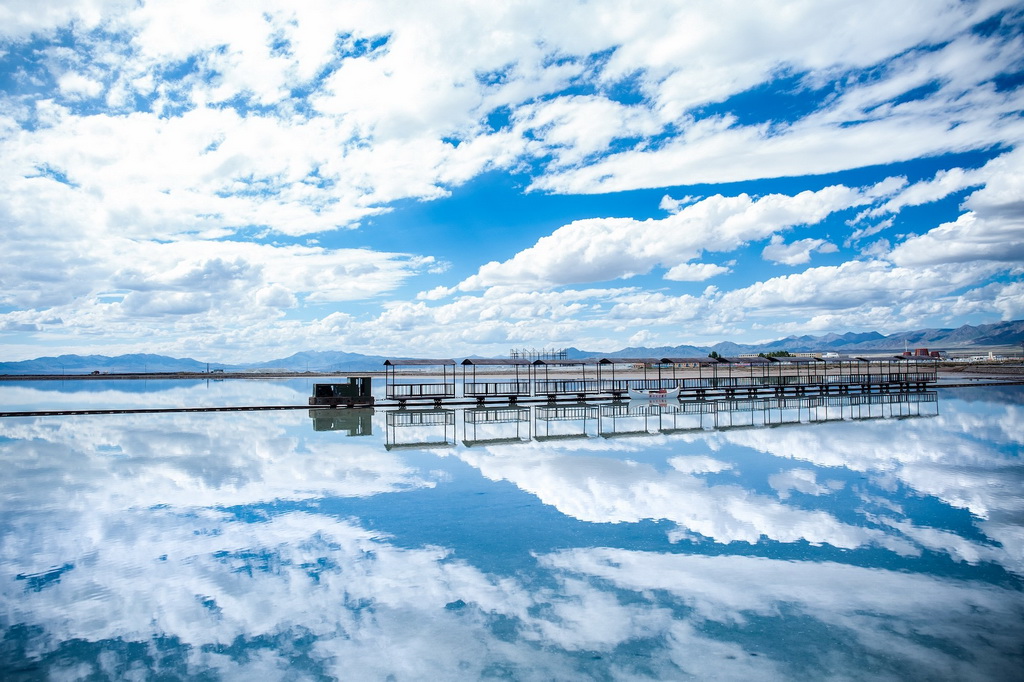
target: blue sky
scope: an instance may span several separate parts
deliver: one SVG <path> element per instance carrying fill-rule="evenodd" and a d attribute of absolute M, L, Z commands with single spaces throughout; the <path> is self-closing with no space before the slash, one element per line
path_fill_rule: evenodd
<path fill-rule="evenodd" d="M 626 346 L 768 340 L 794 334 L 958 326 L 1024 318 L 1024 98 L 1024 11 L 1014 2 L 587 2 L 223 2 L 52 1 L 44 4 L 14 0 L 0 9 L 0 360 L 55 354 L 149 352 L 231 361 L 270 359 L 309 349 L 426 356 L 505 355 L 511 347 L 575 347 L 609 352 Z"/>

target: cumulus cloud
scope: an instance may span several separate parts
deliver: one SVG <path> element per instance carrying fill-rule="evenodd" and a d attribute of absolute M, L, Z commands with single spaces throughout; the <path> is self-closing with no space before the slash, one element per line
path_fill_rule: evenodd
<path fill-rule="evenodd" d="M 171 335 L 185 335 L 226 327 L 242 333 L 275 324 L 299 304 L 311 306 L 371 298 L 386 293 L 432 265 L 432 258 L 358 249 L 327 250 L 321 247 L 276 246 L 226 241 L 159 243 L 129 240 L 109 240 L 100 245 L 77 239 L 41 252 L 29 243 L 13 242 L 3 256 L 5 289 L 0 296 L 0 304 L 19 309 L 0 315 L 5 324 L 36 325 L 39 331 L 58 334 L 70 328 L 89 333 L 116 333 L 147 338 L 150 344 L 165 343 Z M 283 338 L 296 333 L 291 324 L 278 329 Z M 46 277 L 47 286 L 39 287 L 40 277 Z"/>
<path fill-rule="evenodd" d="M 769 245 L 762 250 L 762 257 L 766 260 L 788 265 L 797 265 L 809 262 L 813 251 L 821 253 L 834 253 L 839 249 L 833 244 L 823 239 L 810 238 L 796 241 L 786 244 L 783 237 L 774 234 Z"/>
<path fill-rule="evenodd" d="M 619 346 L 671 300 L 682 303 L 672 320 L 707 312 L 700 334 L 742 330 L 743 306 L 733 316 L 710 308 L 715 296 L 694 294 L 686 285 L 726 274 L 757 279 L 746 264 L 702 262 L 707 253 L 729 253 L 769 239 L 762 256 L 795 267 L 834 247 L 819 235 L 781 236 L 792 227 L 819 224 L 840 210 L 862 206 L 846 244 L 900 229 L 900 211 L 972 189 L 962 216 L 913 227 L 915 234 L 865 246 L 861 257 L 896 264 L 886 279 L 910 284 L 910 272 L 962 261 L 973 274 L 961 310 L 1016 311 L 1013 292 L 986 306 L 982 273 L 998 272 L 978 261 L 1019 262 L 1019 143 L 1024 137 L 1017 89 L 1001 75 L 1019 72 L 1023 47 L 1010 0 L 975 3 L 871 2 L 853 12 L 839 1 L 797 4 L 784 12 L 739 1 L 713 7 L 658 1 L 640 8 L 613 2 L 491 5 L 455 0 L 440 3 L 386 2 L 223 3 L 201 9 L 167 0 L 27 3 L 17 0 L 0 7 L 4 57 L 15 86 L 0 94 L 0 219 L 5 233 L 0 282 L 4 330 L 57 334 L 53 319 L 80 339 L 103 327 L 144 338 L 148 320 L 177 317 L 190 333 L 231 309 L 248 334 L 222 328 L 220 339 L 267 344 L 337 328 L 338 318 L 320 306 L 382 297 L 417 275 L 439 275 L 445 265 L 431 253 L 403 254 L 372 236 L 374 218 L 418 202 L 442 200 L 489 172 L 510 174 L 521 191 L 588 194 L 656 187 L 666 218 L 642 220 L 650 212 L 575 212 L 550 223 L 564 225 L 522 251 L 457 264 L 458 277 L 417 282 L 418 300 L 344 310 L 346 339 L 367 350 L 375 333 L 415 322 L 418 343 L 444 350 L 463 339 L 442 326 L 455 310 L 482 316 L 479 336 L 497 343 L 577 338 Z M 441 299 L 495 288 L 544 290 L 632 278 L 662 271 L 667 291 L 581 297 L 535 324 L 491 313 L 531 309 L 484 296 L 474 303 Z M 825 187 L 809 175 L 969 150 L 990 156 L 1008 150 L 979 168 L 948 164 L 932 177 L 910 181 L 897 172 L 871 188 Z M 793 190 L 762 195 L 708 184 L 768 177 L 802 178 Z M 886 319 L 881 302 L 859 307 L 851 302 L 829 320 Z M 313 234 L 330 246 L 316 253 L 288 246 Z M 297 264 L 293 273 L 280 266 L 291 255 Z M 973 31 L 983 20 L 1000 30 Z M 340 236 L 357 227 L 366 238 Z M 826 312 L 803 323 L 824 324 Z M 264 246 L 258 258 L 245 242 Z M 602 331 L 597 319 L 613 310 Z M 772 289 L 771 280 L 747 286 Z"/>
<path fill-rule="evenodd" d="M 908 206 L 918 206 L 936 201 L 969 187 L 983 182 L 982 173 L 978 171 L 968 171 L 961 168 L 954 168 L 938 172 L 932 179 L 919 182 L 901 189 L 893 198 L 878 207 L 865 211 L 864 215 L 874 217 L 897 212 Z"/>
<path fill-rule="evenodd" d="M 1021 198 L 1024 187 L 1024 152 L 1016 150 L 993 159 L 981 168 L 968 174 L 963 172 L 953 182 L 956 187 L 961 188 L 977 184 L 985 185 L 969 195 L 964 202 L 964 207 L 970 209 L 955 220 L 938 226 L 921 235 L 914 235 L 894 247 L 889 257 L 898 265 L 928 265 L 932 264 L 983 261 L 998 261 L 1008 263 L 1018 263 L 1024 260 L 1024 202 Z M 963 177 L 971 177 L 974 181 L 965 181 Z"/>
<path fill-rule="evenodd" d="M 21 419 L 0 421 L 5 464 L 18 475 L 0 478 L 0 504 L 9 527 L 0 546 L 0 564 L 12 579 L 0 582 L 0 596 L 40 667 L 77 660 L 61 642 L 117 643 L 95 659 L 97 668 L 121 662 L 122 644 L 173 638 L 153 667 L 197 676 L 277 678 L 294 663 L 296 642 L 314 641 L 302 658 L 330 676 L 384 677 L 397 671 L 425 671 L 435 678 L 484 677 L 495 669 L 560 680 L 579 675 L 581 653 L 615 671 L 636 665 L 635 646 L 644 644 L 639 676 L 756 679 L 830 676 L 871 664 L 871 675 L 898 678 L 909 669 L 933 677 L 1007 679 L 1018 671 L 1023 601 L 1013 580 L 1023 573 L 1019 449 L 1024 439 L 1023 406 L 951 399 L 932 418 L 837 421 L 805 427 L 711 431 L 627 441 L 599 438 L 453 450 L 448 458 L 403 457 L 383 449 L 380 436 L 344 439 L 297 424 L 294 413 L 239 413 L 219 419 L 197 414 L 109 415 L 101 419 Z M 614 545 L 619 530 L 561 519 L 576 547 L 537 526 L 539 545 L 513 545 L 515 564 L 481 562 L 474 535 L 401 522 L 401 543 L 387 536 L 387 515 L 377 513 L 390 497 L 415 491 L 404 503 L 429 507 L 428 493 L 469 464 L 492 481 L 508 481 L 563 513 L 593 523 L 667 519 L 679 523 L 667 539 L 692 545 L 639 552 Z M 163 403 L 222 402 L 238 388 L 218 383 L 147 393 Z M 794 663 L 786 634 L 796 626 L 820 632 L 811 658 Z M 13 399 L 40 403 L 83 398 L 15 385 Z M 293 405 L 297 389 L 274 381 L 264 387 L 270 400 Z M 248 656 L 190 655 L 256 639 Z M 841 494 L 842 518 L 809 507 Z M 808 560 L 766 558 L 788 548 L 788 542 Z M 393 656 L 380 657 L 382 642 L 406 642 Z M 107 404 L 110 392 L 89 392 L 94 405 Z M 917 566 L 914 550 L 946 555 L 948 564 L 926 554 Z M 373 526 L 357 519 L 362 508 L 374 513 Z M 759 656 L 749 656 L 752 633 L 757 635 Z M 901 571 L 879 565 L 893 557 Z M 665 526 L 644 524 L 655 535 Z"/>
<path fill-rule="evenodd" d="M 103 89 L 103 84 L 82 74 L 74 73 L 68 73 L 58 79 L 58 86 L 62 94 L 67 97 L 74 98 L 80 98 L 95 97 L 101 93 Z"/>
<path fill-rule="evenodd" d="M 679 265 L 674 266 L 668 270 L 664 276 L 665 279 L 676 281 L 703 281 L 720 274 L 724 274 L 730 272 L 729 268 L 724 266 L 708 263 L 684 263 Z"/>
<path fill-rule="evenodd" d="M 1015 281 L 1008 283 L 999 282 L 972 289 L 959 296 L 952 307 L 953 311 L 960 314 L 970 314 L 978 311 L 989 312 L 997 312 L 1002 320 L 1011 320 L 1024 318 L 1024 281 Z M 1017 270 L 1018 277 L 1024 273 Z"/>
<path fill-rule="evenodd" d="M 1015 218 L 990 220 L 981 217 L 974 213 L 965 213 L 953 222 L 943 224 L 923 235 L 910 238 L 893 248 L 889 257 L 898 265 L 928 265 L 944 263 L 962 263 L 980 261 L 1001 261 L 1013 263 L 1024 261 L 1024 215 Z"/>
<path fill-rule="evenodd" d="M 772 278 L 722 295 L 722 305 L 734 305 L 754 310 L 789 307 L 829 310 L 839 310 L 875 305 L 885 306 L 916 299 L 920 296 L 936 296 L 951 293 L 959 288 L 979 281 L 999 270 L 998 266 L 982 265 L 970 268 L 942 265 L 925 268 L 892 267 L 884 261 L 873 260 L 869 261 L 851 261 L 840 265 L 811 268 L 799 273 Z"/>
<path fill-rule="evenodd" d="M 1018 61 L 1021 45 L 1019 38 L 987 43 L 965 32 L 934 51 L 909 50 L 879 64 L 886 78 L 842 87 L 829 104 L 794 122 L 767 121 L 743 125 L 730 115 L 701 119 L 681 119 L 681 134 L 653 149 L 635 149 L 614 153 L 588 165 L 548 174 L 534 182 L 537 188 L 569 193 L 592 193 L 705 182 L 730 182 L 759 178 L 834 172 L 846 168 L 904 161 L 922 156 L 975 149 L 980 141 L 1019 140 L 1024 129 L 1013 112 L 1019 110 L 1013 93 L 995 91 L 989 80 Z M 812 54 L 795 54 L 783 63 L 793 70 L 809 69 L 804 81 L 808 85 L 880 54 L 869 48 L 862 53 L 840 47 L 852 28 L 845 20 L 839 41 Z M 687 80 L 684 66 L 652 89 L 665 109 L 682 112 L 711 93 L 710 101 L 720 101 L 755 84 L 728 91 L 738 83 L 726 80 L 697 94 L 702 79 Z M 873 46 L 884 51 L 886 41 L 905 39 L 918 30 L 961 32 L 955 25 L 965 17 L 957 11 L 917 26 L 883 30 Z M 729 74 L 768 79 L 768 71 L 778 64 L 760 62 L 755 56 L 733 54 L 744 66 Z M 808 38 L 802 47 L 838 37 L 830 30 Z M 758 43 L 792 39 L 789 32 L 760 36 Z M 966 60 L 978 65 L 978 72 L 969 73 L 957 67 Z M 931 89 L 935 92 L 899 101 L 906 93 Z M 719 75 L 700 60 L 704 77 Z M 784 55 L 789 49 L 778 44 L 771 54 Z M 678 50 L 690 50 L 693 44 L 680 40 Z M 919 34 L 914 46 L 935 37 Z M 829 54 L 835 61 L 827 64 L 816 59 Z M 877 29 L 866 28 L 866 34 L 857 34 L 857 41 Z M 887 11 L 879 6 L 875 19 Z M 829 12 L 826 7 L 808 11 Z"/>
<path fill-rule="evenodd" d="M 777 491 L 781 499 L 788 499 L 794 491 L 800 493 L 818 496 L 830 493 L 842 488 L 845 484 L 840 481 L 832 481 L 827 484 L 818 483 L 816 474 L 813 470 L 797 468 L 769 476 L 768 481 L 770 486 Z"/>
<path fill-rule="evenodd" d="M 720 266 L 703 267 L 686 263 L 706 252 L 726 252 L 794 226 L 818 223 L 832 213 L 870 201 L 863 192 L 837 184 L 815 192 L 806 191 L 793 196 L 774 194 L 755 199 L 745 194 L 733 197 L 715 195 L 688 206 L 665 218 L 642 221 L 622 218 L 593 219 L 576 221 L 560 228 L 504 263 L 492 262 L 482 266 L 477 274 L 463 281 L 458 289 L 470 291 L 498 285 L 518 284 L 534 288 L 550 287 L 564 284 L 608 281 L 646 273 L 656 266 L 671 268 L 668 279 L 697 274 L 709 276 L 723 272 Z"/>
<path fill-rule="evenodd" d="M 472 451 L 461 451 L 459 456 L 493 480 L 508 480 L 571 517 L 595 523 L 637 522 L 644 519 L 669 520 L 677 524 L 681 532 L 696 533 L 720 543 L 740 542 L 755 543 L 762 537 L 788 542 L 801 541 L 851 548 L 875 544 L 903 553 L 914 553 L 914 549 L 903 541 L 863 528 L 855 528 L 824 512 L 799 510 L 733 485 L 708 483 L 694 474 L 723 469 L 711 458 L 678 460 L 679 467 L 667 472 L 660 472 L 650 465 L 584 455 L 579 452 L 568 454 L 534 448 L 530 453 L 519 447 L 513 454 L 477 454 Z"/>

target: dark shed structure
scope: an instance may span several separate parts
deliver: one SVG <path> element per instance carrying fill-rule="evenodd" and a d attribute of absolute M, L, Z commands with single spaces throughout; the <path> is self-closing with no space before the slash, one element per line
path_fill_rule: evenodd
<path fill-rule="evenodd" d="M 512 402 L 521 397 L 531 396 L 531 373 L 532 363 L 526 359 L 494 359 L 468 358 L 462 361 L 463 395 L 467 398 L 474 398 L 479 402 L 483 402 L 485 398 L 505 398 Z M 485 377 L 482 381 L 478 376 L 478 368 L 484 368 Z"/>
<path fill-rule="evenodd" d="M 666 384 L 666 388 L 679 387 L 681 391 L 695 391 L 699 395 L 708 389 L 715 387 L 715 381 L 718 376 L 719 368 L 722 364 L 718 360 L 707 357 L 677 357 L 673 358 L 661 358 L 665 376 L 671 371 L 671 382 Z M 697 368 L 697 377 L 687 376 L 687 370 Z"/>
<path fill-rule="evenodd" d="M 401 406 L 408 400 L 430 399 L 439 404 L 442 399 L 455 397 L 455 361 L 451 359 L 389 359 L 385 361 L 386 398 L 397 400 Z M 440 381 L 416 381 L 422 377 L 413 375 L 412 379 L 398 380 L 398 367 L 414 371 L 433 368 L 433 371 L 423 373 L 423 378 L 437 378 L 437 368 L 441 369 Z"/>
<path fill-rule="evenodd" d="M 590 395 L 595 395 L 601 393 L 597 373 L 599 360 L 590 358 L 575 360 L 548 360 L 542 359 L 534 361 L 534 379 L 535 393 L 539 396 L 546 395 L 551 401 L 561 395 L 574 395 L 581 400 Z"/>
<path fill-rule="evenodd" d="M 610 393 L 617 398 L 631 390 L 659 390 L 665 388 L 674 388 L 674 386 L 664 386 L 662 380 L 662 359 L 656 358 L 616 358 L 600 358 L 598 366 L 598 376 L 601 392 Z M 622 376 L 624 374 L 635 374 L 642 371 L 642 378 Z"/>

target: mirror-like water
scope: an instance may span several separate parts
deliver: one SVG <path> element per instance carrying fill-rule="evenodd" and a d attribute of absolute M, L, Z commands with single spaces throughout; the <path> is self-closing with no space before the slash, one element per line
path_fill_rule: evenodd
<path fill-rule="evenodd" d="M 0 419 L 0 665 L 7 679 L 428 679 L 878 679 L 1010 680 L 1024 671 L 1024 389 L 952 389 L 901 400 L 807 402 L 738 401 L 701 408 L 682 405 L 544 405 L 460 410 L 366 410 L 150 414 Z M 131 405 L 141 394 L 149 405 L 243 404 L 255 389 L 264 404 L 303 404 L 311 381 L 172 384 L 152 390 L 124 383 L 0 386 L 1 403 L 10 409 Z"/>

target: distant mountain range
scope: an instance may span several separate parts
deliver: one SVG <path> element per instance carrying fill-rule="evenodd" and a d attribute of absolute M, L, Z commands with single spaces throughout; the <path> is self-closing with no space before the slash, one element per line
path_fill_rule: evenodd
<path fill-rule="evenodd" d="M 975 326 L 966 325 L 953 329 L 928 329 L 896 333 L 886 336 L 876 332 L 794 336 L 762 344 L 742 344 L 723 342 L 710 346 L 632 347 L 613 352 L 591 351 L 569 348 L 567 352 L 569 358 L 600 357 L 704 357 L 713 350 L 724 356 L 779 350 L 794 352 L 830 351 L 848 353 L 858 352 L 903 351 L 904 347 L 939 349 L 965 349 L 980 346 L 1019 345 L 1024 341 L 1024 320 Z M 149 354 L 134 354 L 111 357 L 101 355 L 44 357 L 18 362 L 0 362 L 0 374 L 86 374 L 94 372 L 111 373 L 238 371 L 344 372 L 381 370 L 386 357 L 336 351 L 304 351 L 285 358 L 258 363 L 232 365 Z"/>
<path fill-rule="evenodd" d="M 149 354 L 131 354 L 112 357 L 100 355 L 63 355 L 55 357 L 42 357 L 31 360 L 16 362 L 0 362 L 0 374 L 88 374 L 94 372 L 108 373 L 201 372 L 220 370 L 228 372 L 240 371 L 339 372 L 380 370 L 386 357 L 336 351 L 304 351 L 285 358 L 260 363 L 230 364 L 197 361 L 191 358 L 178 358 Z"/>
<path fill-rule="evenodd" d="M 834 351 L 847 353 L 856 352 L 900 351 L 922 347 L 933 349 L 963 349 L 980 346 L 1019 345 L 1024 342 L 1024 320 L 975 326 L 966 325 L 953 329 L 927 329 L 896 333 L 886 336 L 876 332 L 793 336 L 762 344 L 742 344 L 723 342 L 708 347 L 687 345 L 674 347 L 628 348 L 610 353 L 599 353 L 569 349 L 570 357 L 576 358 L 597 356 L 608 357 L 682 357 L 704 356 L 713 350 L 726 357 L 743 353 L 785 350 L 792 352 Z"/>

